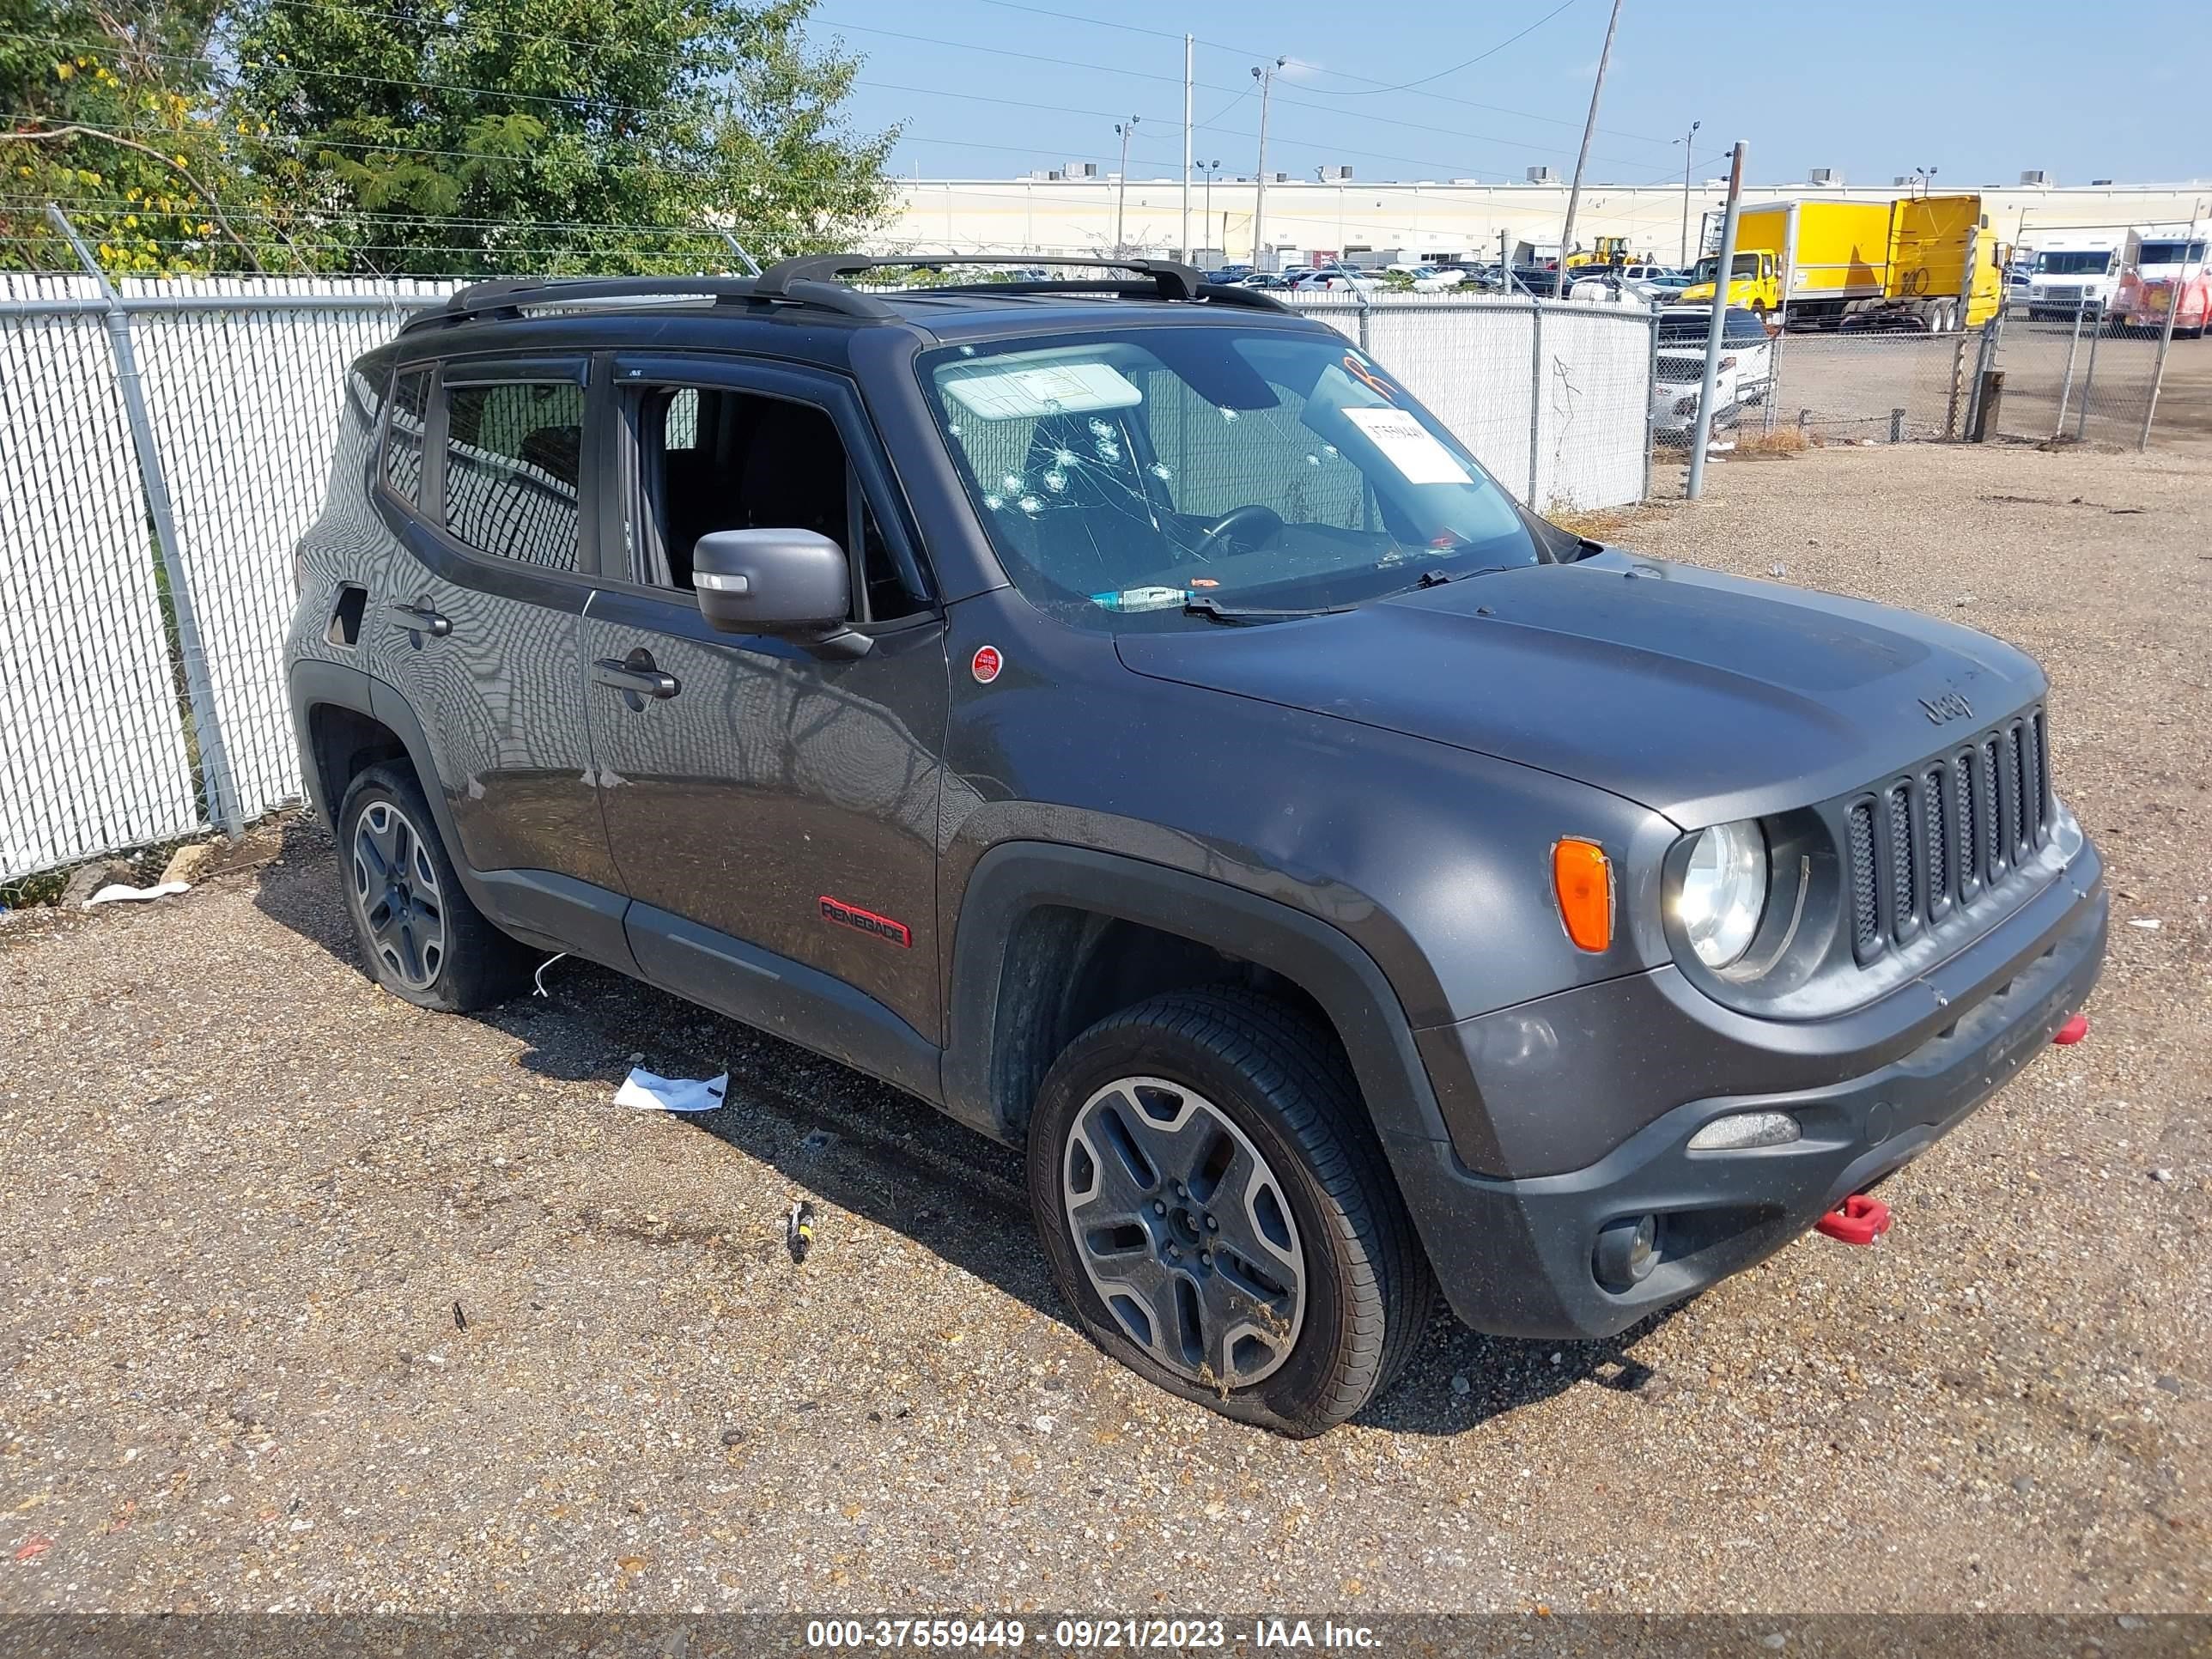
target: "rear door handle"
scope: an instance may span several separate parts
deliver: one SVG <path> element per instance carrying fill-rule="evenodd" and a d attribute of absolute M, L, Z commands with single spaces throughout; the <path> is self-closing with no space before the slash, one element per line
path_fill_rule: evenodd
<path fill-rule="evenodd" d="M 390 605 L 391 611 L 406 619 L 405 624 L 412 631 L 422 632 L 434 638 L 445 638 L 452 634 L 452 624 L 448 618 L 427 605 L 393 600 Z"/>
<path fill-rule="evenodd" d="M 663 700 L 677 696 L 681 688 L 677 678 L 656 667 L 649 653 L 641 648 L 633 651 L 627 659 L 600 659 L 594 663 L 593 678 L 598 683 L 623 693 L 626 703 L 634 710 L 642 708 L 645 698 Z"/>

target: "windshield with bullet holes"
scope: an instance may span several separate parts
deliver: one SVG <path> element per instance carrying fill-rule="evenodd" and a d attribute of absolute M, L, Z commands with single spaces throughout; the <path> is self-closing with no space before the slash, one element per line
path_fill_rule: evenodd
<path fill-rule="evenodd" d="M 951 449 L 1007 574 L 1033 603 L 1072 622 L 1110 629 L 1206 626 L 1184 609 L 1194 599 L 1253 611 L 1340 607 L 1422 585 L 1424 580 L 1540 562 L 1538 544 L 1515 505 L 1449 432 L 1358 349 L 1334 335 L 1219 326 L 1176 326 L 956 347 L 925 355 L 921 366 Z"/>

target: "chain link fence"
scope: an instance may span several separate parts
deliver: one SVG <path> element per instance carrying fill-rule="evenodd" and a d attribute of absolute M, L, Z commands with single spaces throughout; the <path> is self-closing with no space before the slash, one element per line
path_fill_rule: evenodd
<path fill-rule="evenodd" d="M 2042 307 L 2039 316 L 2017 305 L 2002 318 L 1990 366 L 2002 379 L 1993 389 L 1986 434 L 2021 440 L 2100 442 L 2136 447 L 2147 441 L 2162 376 L 2173 397 L 2163 408 L 2171 424 L 2185 423 L 2212 382 L 2201 341 L 2168 340 L 2163 329 L 2128 325 L 2084 295 L 2070 316 Z"/>
<path fill-rule="evenodd" d="M 9 552 L 0 570 L 0 880 L 255 817 L 301 793 L 283 680 L 282 648 L 294 601 L 289 550 L 325 496 L 346 364 L 386 337 L 408 310 L 443 298 L 451 283 L 297 280 L 126 282 L 111 296 L 89 277 L 6 276 L 0 280 L 0 528 Z"/>
<path fill-rule="evenodd" d="M 1880 443 L 1964 437 L 1982 345 L 1981 331 L 1941 332 L 1870 331 L 1781 332 L 1772 342 L 1772 390 L 1761 406 L 1758 430 L 1789 430 L 1824 443 Z"/>
<path fill-rule="evenodd" d="M 1640 306 L 1334 292 L 1280 295 L 1295 309 L 1328 323 L 1370 352 L 1446 423 L 1495 477 L 1539 512 L 1593 509 L 1637 501 L 1648 493 L 1650 457 L 1650 402 L 1656 319 Z"/>

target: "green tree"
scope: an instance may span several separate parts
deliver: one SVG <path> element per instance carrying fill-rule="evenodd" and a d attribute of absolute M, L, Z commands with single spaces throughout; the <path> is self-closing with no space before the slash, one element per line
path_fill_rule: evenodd
<path fill-rule="evenodd" d="M 691 269 L 730 263 L 725 227 L 761 258 L 837 246 L 883 221 L 890 203 L 882 167 L 895 134 L 854 134 L 841 112 L 859 64 L 851 56 L 811 48 L 802 33 L 813 0 L 244 0 L 232 19 L 229 119 L 255 185 L 287 205 L 276 219 L 308 257 L 413 274 Z"/>
<path fill-rule="evenodd" d="M 108 270 L 121 274 L 251 270 L 258 265 L 252 221 L 238 223 L 222 207 L 246 196 L 231 168 L 223 131 L 211 117 L 213 64 L 208 50 L 221 0 L 172 0 L 131 12 L 81 0 L 0 0 L 0 266 L 56 270 L 79 269 L 71 251 L 45 220 L 44 204 L 60 204 Z"/>

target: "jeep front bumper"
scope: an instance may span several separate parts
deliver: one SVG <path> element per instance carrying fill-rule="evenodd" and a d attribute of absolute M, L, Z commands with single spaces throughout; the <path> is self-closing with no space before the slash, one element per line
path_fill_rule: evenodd
<path fill-rule="evenodd" d="M 2083 852 L 2045 893 L 1927 981 L 1951 975 L 1954 993 L 1929 994 L 1950 1014 L 1898 1056 L 1860 1070 L 1832 1049 L 1822 1054 L 1802 1030 L 1778 1032 L 1768 1074 L 1801 1084 L 1776 1092 L 1717 1092 L 1664 1109 L 1583 1166 L 1516 1178 L 1476 1174 L 1449 1142 L 1393 1145 L 1394 1162 L 1449 1303 L 1464 1324 L 1495 1334 L 1549 1339 L 1603 1338 L 1762 1259 L 1806 1231 L 1850 1194 L 1865 1189 L 1928 1149 L 2039 1054 L 2095 986 L 2105 952 L 2109 908 L 2094 848 Z M 1739 1019 L 1713 1023 L 1711 1006 L 1674 977 L 1664 994 L 1639 998 L 1641 1015 L 1671 1007 L 1674 1023 L 1654 1022 L 1635 1035 L 1651 1080 L 1706 1072 L 1739 1078 L 1759 1062 Z M 1621 1291 L 1600 1284 L 1593 1260 L 1601 1229 L 1648 1214 L 1658 1217 L 1658 1261 L 1646 1279 Z M 1732 1152 L 1691 1152 L 1691 1138 L 1715 1119 L 1754 1109 L 1790 1113 L 1802 1133 L 1787 1144 Z M 1548 1028 L 1571 1035 L 1620 1015 L 1624 981 L 1549 998 Z M 1559 1115 L 1605 1112 L 1601 1103 L 1564 1095 L 1552 1103 Z M 1802 1085 L 1806 1069 L 1826 1069 L 1835 1081 Z M 1968 991 L 1955 976 L 1978 971 L 1985 975 Z M 1423 1048 L 1433 1054 L 1436 1032 L 1423 1032 Z M 1608 1068 L 1605 1082 L 1626 1083 L 1625 1073 Z"/>

